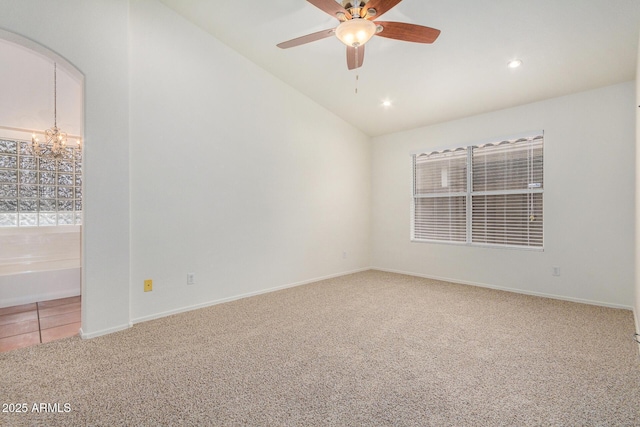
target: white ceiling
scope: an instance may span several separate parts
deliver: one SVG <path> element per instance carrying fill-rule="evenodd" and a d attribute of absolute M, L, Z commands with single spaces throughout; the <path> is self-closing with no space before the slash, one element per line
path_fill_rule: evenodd
<path fill-rule="evenodd" d="M 405 0 L 383 16 L 382 20 L 405 22 L 441 29 L 442 33 L 432 46 L 375 37 L 367 44 L 363 68 L 347 71 L 344 46 L 334 37 L 285 50 L 276 47 L 277 43 L 314 32 L 335 27 L 338 21 L 304 0 L 245 0 L 241 1 L 201 0 L 160 0 L 165 4 L 254 62 L 369 135 L 375 136 L 510 107 L 634 79 L 640 21 L 640 1 L 631 0 Z M 507 69 L 507 62 L 514 58 L 522 59 L 524 65 L 517 70 Z M 393 102 L 392 108 L 383 108 L 380 103 L 387 98 Z"/>

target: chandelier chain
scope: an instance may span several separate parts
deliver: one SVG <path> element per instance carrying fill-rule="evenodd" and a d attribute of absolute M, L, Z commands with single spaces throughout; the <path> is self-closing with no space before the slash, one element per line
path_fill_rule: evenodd
<path fill-rule="evenodd" d="M 50 158 L 58 161 L 66 156 L 70 155 L 67 145 L 67 133 L 63 132 L 57 126 L 57 63 L 54 61 L 54 125 L 51 129 L 46 129 L 44 133 L 45 139 L 41 142 L 34 132 L 32 135 L 32 139 L 30 147 L 30 151 L 34 156 L 44 158 Z M 80 151 L 81 147 L 79 138 L 76 142 L 76 147 L 68 147 L 72 149 L 76 148 Z"/>
<path fill-rule="evenodd" d="M 58 128 L 57 127 L 57 63 L 54 62 L 54 127 Z"/>

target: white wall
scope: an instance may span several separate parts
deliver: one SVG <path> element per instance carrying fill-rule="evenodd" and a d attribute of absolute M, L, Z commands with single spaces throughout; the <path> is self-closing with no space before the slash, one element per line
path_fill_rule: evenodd
<path fill-rule="evenodd" d="M 372 267 L 473 284 L 517 290 L 526 293 L 551 295 L 563 298 L 631 308 L 634 304 L 633 288 L 634 276 L 634 114 L 635 91 L 633 82 L 613 86 L 396 134 L 373 138 L 372 243 Z M 545 130 L 545 137 L 544 252 L 499 249 L 409 242 L 412 168 L 409 152 L 426 148 L 458 145 L 539 129 Z M 561 267 L 561 277 L 552 277 L 552 266 Z"/>
<path fill-rule="evenodd" d="M 83 274 L 82 336 L 93 336 L 127 327 L 129 323 L 129 109 L 128 31 L 129 2 L 125 0 L 70 0 L 62 2 L 43 0 L 16 1 L 12 0 L 0 0 L 0 29 L 17 34 L 49 49 L 49 56 L 55 56 L 59 62 L 67 61 L 78 69 L 85 77 L 84 178 Z M 7 38 L 4 32 L 0 37 Z"/>
<path fill-rule="evenodd" d="M 156 1 L 134 1 L 131 12 L 131 315 L 134 322 L 226 299 L 369 267 L 370 193 L 370 139 Z M 153 292 L 143 293 L 143 279 L 153 279 Z M 196 273 L 196 285 L 186 286 L 186 274 Z"/>

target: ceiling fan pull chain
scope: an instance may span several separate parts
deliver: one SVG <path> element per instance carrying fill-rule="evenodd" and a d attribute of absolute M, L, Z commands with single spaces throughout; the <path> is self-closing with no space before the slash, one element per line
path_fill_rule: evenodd
<path fill-rule="evenodd" d="M 358 92 L 358 87 L 359 75 L 356 75 L 355 93 L 357 96 Z"/>

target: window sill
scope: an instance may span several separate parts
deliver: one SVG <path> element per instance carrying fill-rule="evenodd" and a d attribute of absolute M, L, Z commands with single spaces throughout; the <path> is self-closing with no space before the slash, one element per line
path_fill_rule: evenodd
<path fill-rule="evenodd" d="M 483 244 L 476 243 L 456 242 L 441 241 L 437 240 L 432 240 L 410 239 L 410 243 L 421 243 L 436 244 L 456 246 L 462 246 L 474 248 L 486 248 L 493 249 L 514 250 L 525 251 L 540 252 L 544 252 L 544 247 L 530 247 L 511 245 Z"/>

